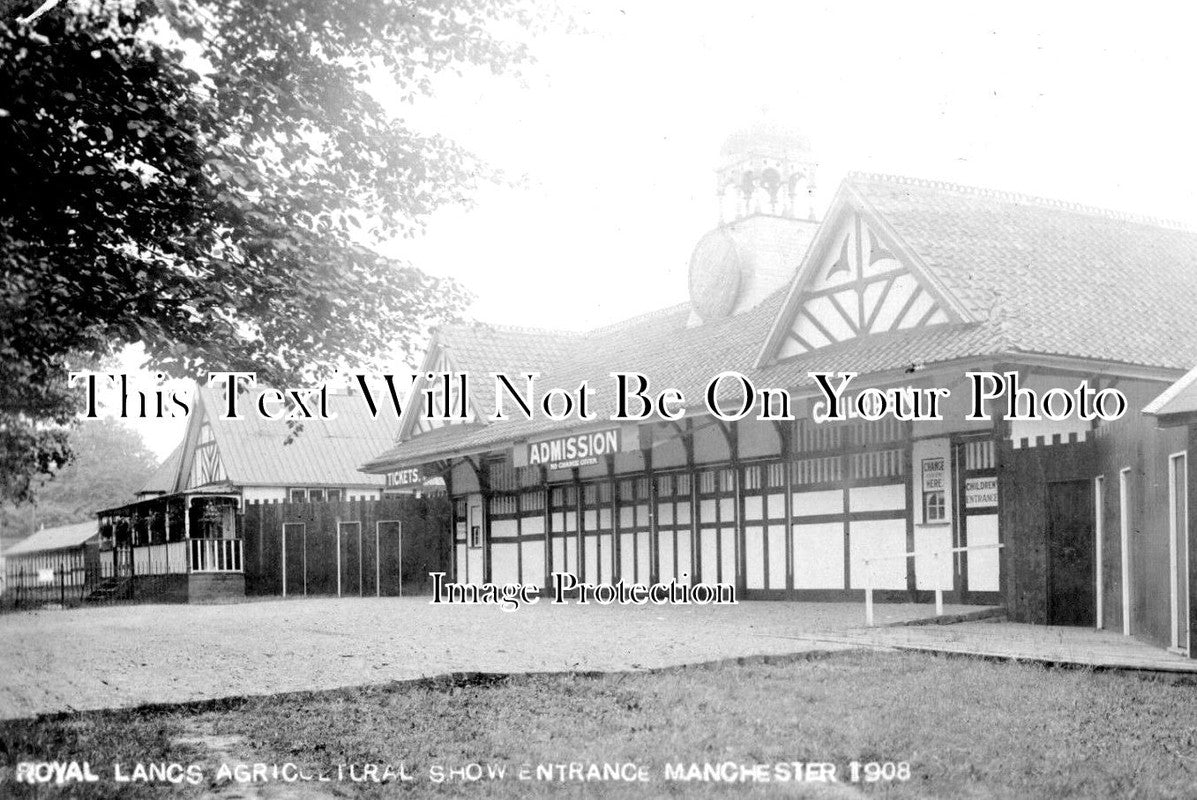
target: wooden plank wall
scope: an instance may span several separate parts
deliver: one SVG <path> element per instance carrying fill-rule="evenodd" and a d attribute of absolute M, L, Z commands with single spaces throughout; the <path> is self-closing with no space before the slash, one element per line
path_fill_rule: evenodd
<path fill-rule="evenodd" d="M 246 595 L 283 595 L 283 526 L 287 524 L 287 595 L 337 595 L 339 582 L 341 596 L 394 596 L 400 594 L 421 594 L 431 591 L 429 572 L 450 570 L 449 502 L 443 497 L 426 498 L 402 497 L 377 500 L 351 500 L 316 503 L 249 503 L 245 506 L 243 525 Z M 399 528 L 393 522 L 401 522 L 402 544 L 397 536 Z M 338 583 L 338 550 L 341 576 Z M 376 529 L 379 548 L 375 547 Z"/>
<path fill-rule="evenodd" d="M 1000 524 L 1006 546 L 1003 551 L 1006 602 L 1010 620 L 1039 624 L 1047 623 L 1047 484 L 1054 481 L 1089 480 L 1098 473 L 1097 452 L 1092 440 L 1015 449 L 1008 440 L 1001 443 L 1001 452 L 998 459 L 999 469 Z"/>
<path fill-rule="evenodd" d="M 1103 525 L 1104 618 L 1106 628 L 1119 633 L 1122 629 L 1122 589 L 1119 475 L 1122 469 L 1128 469 L 1128 509 L 1130 556 L 1131 631 L 1135 636 L 1165 647 L 1171 644 L 1170 518 L 1169 455 L 1186 451 L 1189 445 L 1187 430 L 1182 427 L 1160 429 L 1153 418 L 1130 412 L 1124 418 L 1099 430 L 1096 441 L 1099 462 L 1097 474 L 1104 475 Z M 1142 407 L 1160 388 L 1156 386 L 1141 387 L 1132 385 L 1123 387 L 1133 408 Z"/>

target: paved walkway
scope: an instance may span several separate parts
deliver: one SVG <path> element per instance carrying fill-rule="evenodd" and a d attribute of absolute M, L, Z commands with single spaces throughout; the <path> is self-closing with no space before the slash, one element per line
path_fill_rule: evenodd
<path fill-rule="evenodd" d="M 589 606 L 540 604 L 505 613 L 494 606 L 431 606 L 426 598 L 316 598 L 266 601 L 222 606 L 152 605 L 16 613 L 0 616 L 0 718 L 24 717 L 46 712 L 132 706 L 306 690 L 318 690 L 462 672 L 621 671 L 706 662 L 732 658 L 844 649 L 853 645 L 828 640 L 864 623 L 863 603 L 743 603 L 736 606 Z M 877 604 L 878 622 L 891 623 L 931 615 L 931 606 Z"/>
<path fill-rule="evenodd" d="M 906 626 L 853 630 L 832 638 L 838 643 L 876 646 L 919 651 L 963 654 L 1056 664 L 1068 664 L 1105 668 L 1197 674 L 1197 661 L 1118 633 L 1078 627 L 1054 627 L 1003 622 L 964 622 L 959 624 Z"/>

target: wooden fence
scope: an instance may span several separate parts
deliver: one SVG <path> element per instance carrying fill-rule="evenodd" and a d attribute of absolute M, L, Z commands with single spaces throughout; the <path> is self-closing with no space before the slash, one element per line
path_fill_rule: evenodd
<path fill-rule="evenodd" d="M 393 596 L 431 592 L 429 572 L 450 570 L 449 503 L 444 497 L 422 498 L 400 497 L 377 500 L 352 500 L 310 503 L 249 503 L 245 506 L 243 528 L 246 595 L 274 595 Z"/>

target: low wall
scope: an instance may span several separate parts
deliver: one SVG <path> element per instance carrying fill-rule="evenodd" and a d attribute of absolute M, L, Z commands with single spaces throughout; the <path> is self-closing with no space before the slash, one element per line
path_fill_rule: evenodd
<path fill-rule="evenodd" d="M 245 576 L 240 573 L 193 573 L 188 576 L 188 594 L 187 601 L 194 604 L 210 604 L 236 602 L 245 599 Z"/>

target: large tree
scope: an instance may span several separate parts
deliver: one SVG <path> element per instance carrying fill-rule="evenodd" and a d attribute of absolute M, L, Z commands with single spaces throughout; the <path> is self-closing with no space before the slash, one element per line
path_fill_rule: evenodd
<path fill-rule="evenodd" d="M 547 22 L 530 0 L 105 0 L 80 4 L 63 0 L 29 23 L 21 22 L 42 0 L 0 0 L 0 491 L 0 498 L 27 494 L 31 477 L 62 465 L 69 449 L 62 426 L 83 406 L 65 381 L 68 367 L 93 362 L 127 343 L 144 342 L 152 367 L 174 376 L 203 376 L 210 369 L 256 370 L 263 380 L 281 386 L 310 382 L 338 363 L 352 363 L 415 343 L 431 321 L 456 314 L 464 300 L 460 287 L 375 253 L 378 241 L 417 232 L 425 218 L 444 203 L 466 200 L 484 171 L 469 154 L 440 136 L 416 130 L 385 112 L 372 90 L 384 74 L 395 97 L 408 103 L 428 93 L 437 74 L 468 69 L 512 72 L 527 60 L 526 44 L 510 36 Z"/>
<path fill-rule="evenodd" d="M 0 546 L 8 545 L 40 528 L 94 520 L 96 511 L 130 502 L 157 468 L 157 460 L 135 429 L 111 417 L 82 423 L 70 430 L 69 443 L 72 455 L 68 464 L 51 477 L 38 481 L 36 502 L 18 505 L 0 504 Z"/>

